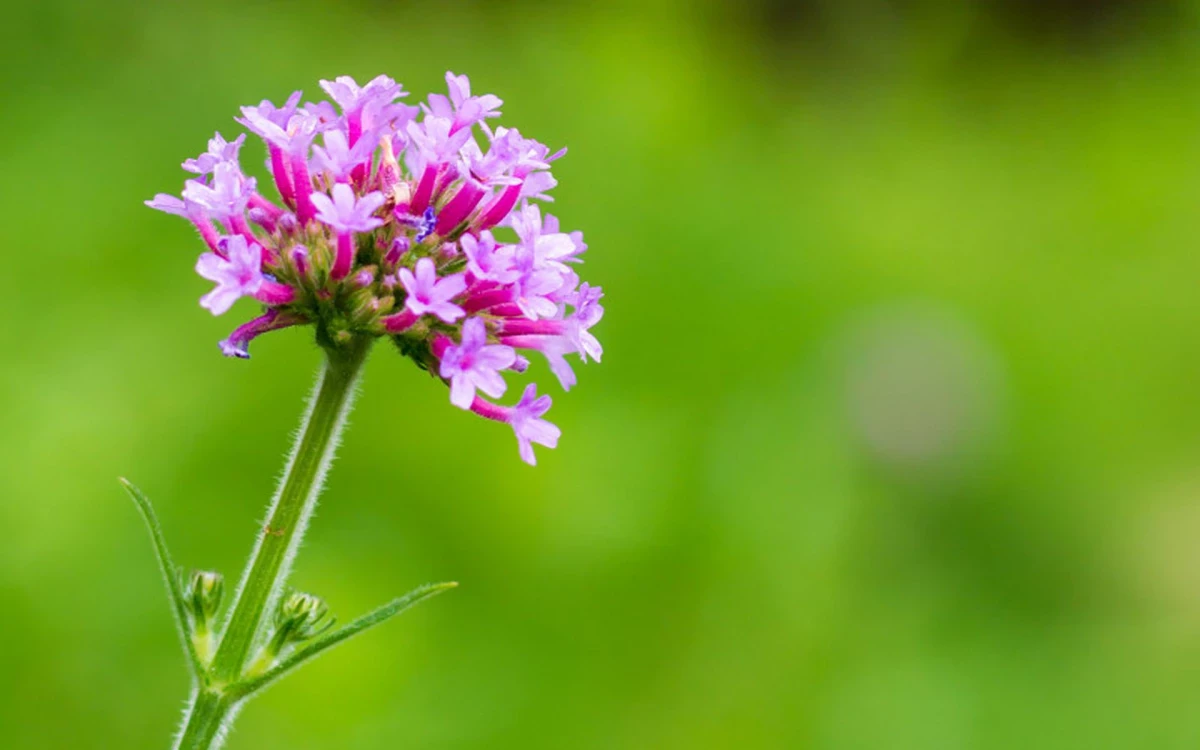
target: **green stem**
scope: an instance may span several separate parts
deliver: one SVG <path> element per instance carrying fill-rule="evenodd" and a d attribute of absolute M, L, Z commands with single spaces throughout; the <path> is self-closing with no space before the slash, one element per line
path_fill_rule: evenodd
<path fill-rule="evenodd" d="M 184 724 L 173 746 L 177 750 L 191 750 L 195 748 L 219 748 L 236 711 L 237 703 L 230 701 L 218 692 L 207 689 L 200 689 L 194 693 L 189 703 Z"/>
<path fill-rule="evenodd" d="M 247 659 L 264 638 L 264 625 L 269 621 L 284 589 L 291 565 L 313 511 L 326 472 L 332 460 L 371 343 L 369 339 L 353 341 L 342 350 L 329 350 L 282 480 L 237 591 L 233 606 L 211 666 L 190 702 L 183 727 L 174 746 L 179 750 L 216 750 L 238 705 L 225 690 L 240 679 Z"/>

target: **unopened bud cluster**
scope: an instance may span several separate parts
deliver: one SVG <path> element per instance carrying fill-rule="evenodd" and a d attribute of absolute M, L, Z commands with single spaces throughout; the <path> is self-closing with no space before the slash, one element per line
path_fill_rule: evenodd
<path fill-rule="evenodd" d="M 194 571 L 189 577 L 185 590 L 185 602 L 187 606 L 192 641 L 202 662 L 207 663 L 211 658 L 214 644 L 215 620 L 221 605 L 224 591 L 224 579 L 220 574 L 209 571 Z"/>
<path fill-rule="evenodd" d="M 249 669 L 250 674 L 262 673 L 274 664 L 294 646 L 316 637 L 331 629 L 337 620 L 330 615 L 328 607 L 321 598 L 302 592 L 291 592 L 280 603 L 273 619 L 273 629 L 267 642 L 260 651 Z"/>
<path fill-rule="evenodd" d="M 601 290 L 581 282 L 573 268 L 586 248 L 580 232 L 562 232 L 555 216 L 543 215 L 537 204 L 556 185 L 549 164 L 562 155 L 512 129 L 488 125 L 503 103 L 493 95 L 473 96 L 466 76 L 447 75 L 450 96 L 432 95 L 419 107 L 398 103 L 408 92 L 385 75 L 360 86 L 347 76 L 320 83 L 333 102 L 302 103 L 299 91 L 278 107 L 268 101 L 243 109 L 239 122 L 264 140 L 278 202 L 259 193 L 257 180 L 242 171 L 238 157 L 246 135 L 229 142 L 217 133 L 206 152 L 182 165 L 197 177 L 187 180 L 181 197 L 160 194 L 147 205 L 191 220 L 207 246 L 195 269 L 217 286 L 200 301 L 215 314 L 225 313 L 239 297 L 252 297 L 264 306 L 263 314 L 238 327 L 219 347 L 228 356 L 248 358 L 251 339 L 270 331 L 311 323 L 321 346 L 334 349 L 360 337 L 391 337 L 401 352 L 446 382 L 453 405 L 513 426 L 523 460 L 534 464 L 533 442 L 554 448 L 561 431 L 542 417 L 552 404 L 531 382 L 513 407 L 492 402 L 508 389 L 504 374 L 524 372 L 529 362 L 521 352 L 540 352 L 565 390 L 577 382 L 566 355 L 599 360 L 602 348 L 590 330 L 602 317 Z"/>

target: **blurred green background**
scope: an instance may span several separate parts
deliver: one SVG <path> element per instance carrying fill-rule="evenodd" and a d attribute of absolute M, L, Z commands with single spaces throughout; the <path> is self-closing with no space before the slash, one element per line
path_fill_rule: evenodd
<path fill-rule="evenodd" d="M 90 3 L 58 1 L 9 5 L 1 34 L 0 216 L 5 244 L 0 412 L 0 746 L 7 748 L 165 748 L 188 687 L 145 532 L 114 479 L 127 474 L 155 500 L 177 560 L 237 577 L 319 358 L 305 332 L 266 337 L 249 363 L 221 359 L 215 345 L 253 306 L 216 320 L 195 304 L 207 287 L 191 270 L 200 245 L 185 223 L 147 210 L 142 200 L 181 188 L 180 161 L 201 151 L 215 128 L 232 137 L 237 105 L 317 91 L 317 78 L 390 74 L 423 97 L 450 68 L 505 99 L 503 122 L 571 153 L 557 165 L 556 213 L 590 242 L 585 278 L 606 288 L 605 362 L 580 368 L 580 387 L 555 401 L 564 440 L 534 470 L 519 463 L 510 431 L 452 409 L 442 386 L 381 346 L 293 580 L 347 619 L 421 582 L 454 578 L 464 585 L 290 677 L 244 711 L 228 748 L 1195 748 L 1200 741 L 1200 259 L 1195 250 L 1200 177 L 1200 2 L 862 2 L 370 3 Z"/>

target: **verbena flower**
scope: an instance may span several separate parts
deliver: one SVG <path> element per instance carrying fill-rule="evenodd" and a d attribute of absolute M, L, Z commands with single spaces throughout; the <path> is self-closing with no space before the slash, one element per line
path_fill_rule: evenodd
<path fill-rule="evenodd" d="M 229 141 L 217 132 L 203 153 L 182 163 L 191 175 L 179 196 L 159 194 L 146 205 L 190 220 L 207 246 L 195 269 L 216 286 L 200 302 L 216 315 L 226 312 L 240 297 L 252 297 L 265 309 L 219 344 L 224 355 L 247 359 L 253 338 L 278 329 L 311 324 L 322 347 L 338 347 L 360 336 L 390 337 L 402 353 L 448 384 L 452 404 L 513 427 L 523 460 L 534 464 L 533 443 L 554 448 L 560 430 L 542 418 L 552 403 L 530 383 L 514 407 L 491 402 L 506 393 L 505 375 L 525 373 L 529 360 L 522 352 L 539 351 L 565 390 L 577 383 L 568 357 L 599 360 L 603 349 L 591 330 L 602 318 L 601 289 L 581 282 L 574 269 L 586 247 L 580 232 L 561 232 L 558 220 L 537 207 L 557 184 L 549 169 L 561 154 L 511 128 L 485 124 L 500 115 L 501 99 L 489 94 L 473 95 L 468 77 L 447 73 L 448 95 L 434 94 L 418 107 L 398 102 L 408 94 L 392 79 L 382 75 L 361 86 L 349 76 L 320 83 L 332 101 L 302 103 L 297 91 L 280 107 L 268 101 L 242 108 L 237 121 L 264 140 L 277 200 L 259 193 L 259 181 L 242 170 L 239 160 L 246 134 Z"/>
<path fill-rule="evenodd" d="M 485 324 L 477 316 L 467 320 L 462 327 L 462 340 L 460 345 L 449 344 L 449 339 L 444 337 L 435 343 L 435 349 L 440 342 L 445 349 L 441 354 L 439 374 L 450 381 L 450 399 L 453 404 L 464 409 L 469 409 L 477 389 L 494 398 L 502 396 L 507 385 L 500 372 L 512 367 L 516 359 L 516 352 L 509 346 L 489 343 Z"/>
<path fill-rule="evenodd" d="M 444 277 L 439 277 L 434 261 L 425 256 L 417 261 L 415 274 L 407 268 L 400 268 L 398 273 L 399 279 L 406 293 L 405 305 L 406 311 L 417 318 L 429 314 L 434 315 L 446 323 L 453 323 L 465 315 L 464 309 L 449 301 L 463 294 L 467 285 L 464 274 L 455 274 Z M 402 327 L 393 325 L 393 330 L 402 330 Z M 394 315 L 392 321 L 398 320 Z"/>
<path fill-rule="evenodd" d="M 247 241 L 243 236 L 235 235 L 220 240 L 218 246 L 220 254 L 210 252 L 202 254 L 196 264 L 196 272 L 204 278 L 216 283 L 216 288 L 200 299 L 200 304 L 217 315 L 225 313 L 239 297 L 255 295 L 265 282 L 261 268 L 262 264 L 261 251 L 258 245 Z"/>

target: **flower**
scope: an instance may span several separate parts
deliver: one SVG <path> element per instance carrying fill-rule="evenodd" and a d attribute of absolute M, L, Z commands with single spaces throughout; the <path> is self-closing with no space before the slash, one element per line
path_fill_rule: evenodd
<path fill-rule="evenodd" d="M 467 259 L 467 268 L 476 279 L 507 284 L 517 280 L 521 275 L 513 265 L 514 248 L 498 245 L 491 232 L 484 230 L 477 239 L 474 235 L 464 235 L 459 242 Z"/>
<path fill-rule="evenodd" d="M 558 269 L 547 265 L 544 260 L 539 259 L 535 251 L 526 245 L 519 245 L 514 250 L 514 265 L 519 274 L 513 285 L 515 301 L 524 316 L 533 320 L 552 317 L 558 312 L 558 306 L 550 296 L 563 286 L 563 275 Z"/>
<path fill-rule="evenodd" d="M 312 203 L 317 210 L 316 218 L 326 224 L 337 233 L 337 246 L 334 265 L 331 270 L 332 279 L 342 279 L 350 272 L 355 252 L 352 237 L 352 232 L 367 232 L 383 225 L 384 221 L 371 215 L 384 203 L 384 196 L 379 192 L 372 192 L 358 198 L 351 187 L 343 182 L 333 186 L 332 199 L 321 193 L 312 193 Z"/>
<path fill-rule="evenodd" d="M 177 197 L 167 194 L 160 193 L 150 200 L 143 202 L 150 208 L 174 215 L 189 218 L 194 215 L 196 207 L 191 205 Z"/>
<path fill-rule="evenodd" d="M 380 192 L 371 192 L 358 198 L 349 184 L 339 183 L 332 188 L 332 199 L 321 193 L 314 193 L 311 198 L 318 211 L 316 217 L 338 233 L 359 232 L 367 232 L 383 225 L 383 220 L 372 216 L 386 200 Z"/>
<path fill-rule="evenodd" d="M 450 380 L 450 399 L 452 404 L 464 409 L 469 408 L 477 389 L 494 398 L 502 396 L 507 384 L 498 371 L 512 367 L 516 358 L 515 351 L 509 346 L 487 344 L 488 336 L 485 324 L 480 318 L 470 318 L 462 325 L 461 342 L 458 346 L 448 346 L 441 356 L 440 375 Z"/>
<path fill-rule="evenodd" d="M 538 397 L 536 393 L 536 384 L 530 383 L 526 388 L 519 402 L 511 410 L 508 416 L 508 422 L 512 427 L 517 438 L 521 458 L 531 465 L 536 465 L 536 459 L 532 446 L 532 442 L 554 449 L 562 432 L 557 426 L 541 418 L 552 406 L 551 396 L 545 395 Z"/>
<path fill-rule="evenodd" d="M 453 121 L 452 130 L 456 132 L 462 128 L 470 126 L 483 120 L 500 116 L 498 109 L 503 103 L 498 97 L 489 94 L 477 97 L 471 97 L 469 78 L 465 75 L 457 75 L 447 71 L 446 78 L 450 97 L 431 93 L 426 111 L 435 116 Z"/>
<path fill-rule="evenodd" d="M 216 219 L 230 219 L 236 216 L 244 216 L 252 194 L 255 192 L 256 182 L 255 178 L 245 176 L 237 164 L 232 162 L 221 162 L 215 166 L 209 183 L 193 180 L 188 181 L 183 192 L 183 199 L 206 210 Z"/>
<path fill-rule="evenodd" d="M 389 104 L 397 98 L 407 96 L 400 85 L 386 75 L 379 75 L 361 88 L 351 76 L 341 76 L 332 81 L 322 80 L 320 84 L 322 88 L 343 110 L 349 116 L 360 115 L 365 110 L 371 107 L 379 107 Z"/>
<path fill-rule="evenodd" d="M 603 308 L 598 301 L 604 296 L 600 287 L 591 287 L 584 281 L 569 302 L 576 309 L 567 322 L 566 335 L 585 363 L 589 355 L 594 361 L 600 362 L 603 349 L 597 338 L 588 330 L 603 317 Z"/>
<path fill-rule="evenodd" d="M 313 326 L 320 346 L 333 349 L 362 338 L 389 337 L 403 354 L 446 383 L 451 404 L 513 427 L 523 460 L 534 464 L 533 445 L 556 446 L 560 431 L 543 418 L 552 401 L 529 383 L 515 406 L 493 403 L 507 393 L 507 377 L 530 378 L 528 353 L 539 352 L 564 390 L 578 384 L 572 361 L 600 360 L 603 348 L 593 331 L 603 316 L 601 289 L 582 282 L 577 271 L 586 247 L 581 233 L 561 230 L 559 220 L 537 206 L 557 184 L 550 167 L 562 154 L 508 126 L 484 124 L 500 116 L 501 99 L 491 94 L 474 94 L 467 76 L 446 73 L 447 93 L 431 95 L 420 107 L 399 103 L 408 93 L 389 76 L 379 76 L 362 85 L 345 76 L 319 82 L 331 101 L 302 102 L 299 90 L 278 106 L 267 100 L 242 108 L 236 121 L 265 141 L 276 195 L 261 194 L 259 181 L 243 172 L 239 162 L 245 133 L 230 140 L 216 132 L 203 153 L 182 163 L 187 175 L 180 195 L 159 194 L 145 204 L 191 222 L 206 245 L 195 266 L 200 276 L 216 284 L 200 303 L 215 314 L 225 313 L 240 297 L 253 297 L 264 309 L 219 343 L 223 355 L 245 359 L 252 339 L 283 328 Z"/>
<path fill-rule="evenodd" d="M 549 215 L 544 225 L 539 207 L 534 204 L 529 204 L 511 217 L 511 223 L 520 240 L 520 245 L 535 261 L 535 265 L 542 267 L 552 267 L 565 273 L 567 269 L 562 261 L 569 261 L 580 249 L 569 235 L 557 231 L 557 220 Z"/>
<path fill-rule="evenodd" d="M 301 93 L 296 91 L 282 108 L 276 108 L 268 101 L 264 100 L 258 107 L 242 107 L 243 117 L 236 120 L 264 140 L 290 154 L 305 150 L 317 132 L 320 124 L 320 117 L 306 110 L 297 111 L 296 106 Z"/>
<path fill-rule="evenodd" d="M 335 129 L 324 132 L 324 147 L 316 146 L 312 149 L 321 170 L 331 175 L 335 181 L 348 181 L 354 170 L 369 162 L 377 146 L 370 137 L 361 137 L 353 147 L 348 144 L 347 135 L 340 130 Z"/>
<path fill-rule="evenodd" d="M 236 164 L 238 160 L 238 153 L 245 141 L 246 135 L 242 134 L 232 142 L 227 142 L 218 131 L 209 142 L 208 150 L 194 159 L 188 159 L 181 166 L 187 171 L 202 175 L 211 174 L 218 164 L 229 162 Z"/>
<path fill-rule="evenodd" d="M 412 147 L 406 151 L 408 163 L 414 174 L 424 174 L 425 168 L 430 165 L 448 164 L 457 159 L 460 150 L 469 142 L 472 134 L 470 130 L 454 130 L 454 121 L 448 118 L 429 115 L 421 123 L 409 122 L 406 131 Z"/>
<path fill-rule="evenodd" d="M 225 257 L 211 252 L 202 254 L 196 263 L 196 271 L 203 278 L 216 282 L 216 288 L 201 299 L 200 304 L 216 315 L 224 314 L 241 296 L 253 296 L 262 286 L 265 280 L 261 270 L 261 250 L 258 245 L 249 243 L 239 234 L 222 239 L 220 245 Z"/>
<path fill-rule="evenodd" d="M 466 288 L 465 278 L 460 274 L 439 278 L 433 261 L 427 257 L 417 261 L 415 274 L 407 268 L 399 268 L 399 279 L 407 294 L 405 305 L 407 309 L 417 316 L 428 314 L 435 315 L 447 323 L 452 323 L 467 314 L 463 309 L 449 301 L 463 292 Z"/>
<path fill-rule="evenodd" d="M 296 110 L 302 95 L 302 91 L 295 91 L 287 99 L 284 106 L 278 108 L 271 102 L 265 99 L 261 101 L 259 105 L 242 107 L 241 111 L 244 117 L 234 119 L 262 138 L 267 138 L 264 133 L 259 131 L 259 127 L 252 124 L 251 120 L 257 124 L 269 123 L 278 127 L 286 127 Z"/>

